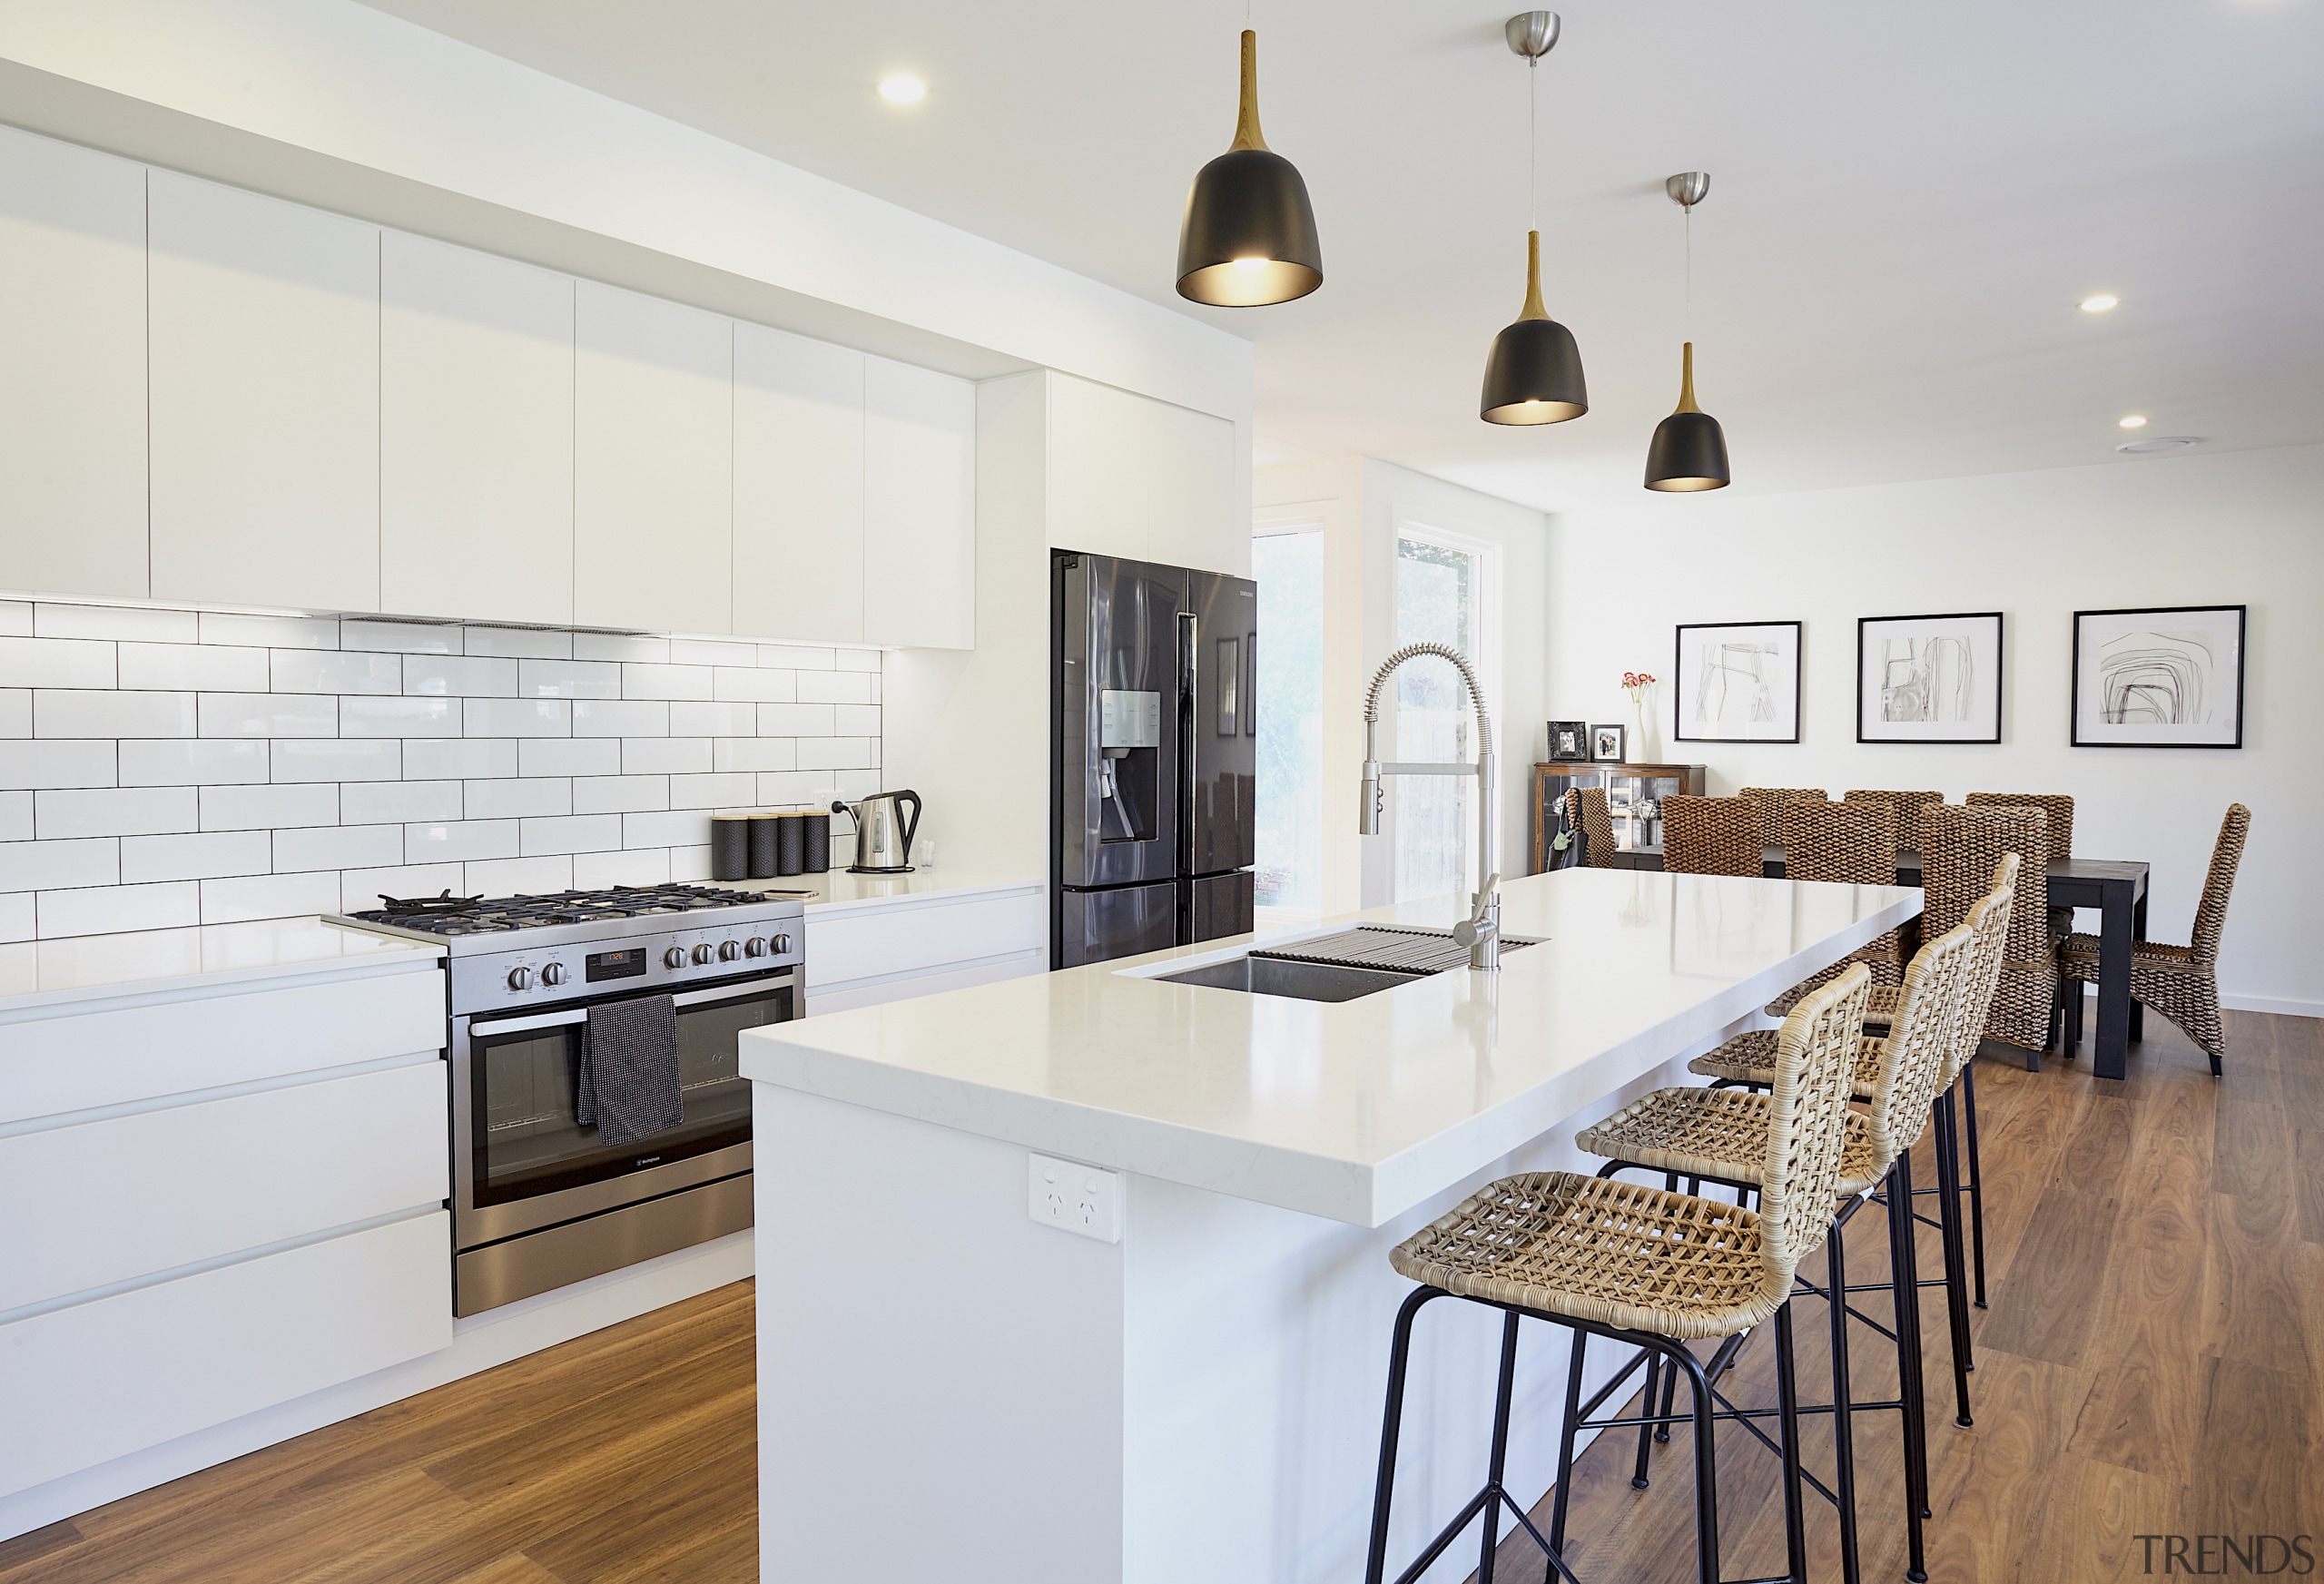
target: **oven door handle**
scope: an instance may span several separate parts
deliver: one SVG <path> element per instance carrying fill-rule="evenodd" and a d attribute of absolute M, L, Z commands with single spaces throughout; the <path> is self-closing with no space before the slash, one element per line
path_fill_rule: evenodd
<path fill-rule="evenodd" d="M 797 971 L 793 970 L 755 979 L 745 985 L 725 986 L 673 995 L 674 1007 L 681 1010 L 700 1006 L 763 995 L 797 985 Z M 471 1020 L 468 1032 L 472 1039 L 585 1023 L 588 1015 L 586 1008 L 528 1017 Z"/>

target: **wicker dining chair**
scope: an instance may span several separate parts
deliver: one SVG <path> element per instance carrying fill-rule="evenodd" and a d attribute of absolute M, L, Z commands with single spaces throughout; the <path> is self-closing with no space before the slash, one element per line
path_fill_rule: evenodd
<path fill-rule="evenodd" d="M 1932 934 L 1944 933 L 1965 920 L 1968 911 L 1990 890 L 1995 867 L 2004 852 L 2017 852 L 2022 863 L 2004 957 L 1984 1036 L 2024 1051 L 2028 1070 L 2039 1070 L 2040 1055 L 2053 1043 L 2063 1008 L 2057 974 L 2057 947 L 2047 924 L 2047 813 L 2038 804 L 2005 803 L 1932 807 L 1924 812 L 1923 871 L 1925 897 L 1923 928 Z"/>
<path fill-rule="evenodd" d="M 2074 799 L 2067 794 L 2026 794 L 1994 792 L 1973 792 L 1966 795 L 1966 805 L 1985 807 L 2029 804 L 2042 808 L 2048 818 L 2049 858 L 2053 861 L 2072 859 Z M 2056 905 L 2048 909 L 2045 915 L 2053 941 L 2061 948 L 2073 930 L 2073 909 Z"/>
<path fill-rule="evenodd" d="M 1601 869 L 1615 868 L 1614 854 L 1618 850 L 1618 842 L 1611 821 L 1607 792 L 1603 788 L 1571 788 L 1565 794 L 1565 813 L 1568 821 L 1580 828 L 1584 837 L 1584 866 Z"/>
<path fill-rule="evenodd" d="M 1896 881 L 1897 839 L 1896 810 L 1888 803 L 1859 802 L 1802 802 L 1787 804 L 1782 812 L 1782 840 L 1786 853 L 1786 878 L 1793 881 L 1890 886 Z M 1908 951 L 1905 927 L 1900 927 L 1785 993 L 1767 1007 L 1768 1015 L 1781 1018 L 1807 992 L 1837 977 L 1850 963 L 1865 963 L 1876 987 L 1900 986 Z"/>
<path fill-rule="evenodd" d="M 2214 1077 L 2221 1075 L 2224 1048 L 2216 967 L 2228 903 L 2249 831 L 2250 812 L 2238 802 L 2228 809 L 2215 844 L 2188 946 L 2175 946 L 2149 941 L 2134 941 L 2130 988 L 2133 999 L 2168 1018 L 2207 1054 Z M 2068 1012 L 2066 1047 L 2070 1053 L 2080 1037 L 2080 1009 L 2084 986 L 2098 980 L 2101 947 L 2099 937 L 2076 932 L 2068 939 L 2061 956 L 2061 971 L 2066 989 Z"/>
<path fill-rule="evenodd" d="M 1925 807 L 1944 803 L 1945 798 L 1942 792 L 1866 790 L 1845 791 L 1842 801 L 1884 802 L 1896 809 L 1899 846 L 1917 851 L 1920 844 L 1920 812 Z"/>
<path fill-rule="evenodd" d="M 1673 795 L 1662 800 L 1664 864 L 1667 872 L 1757 877 L 1765 876 L 1765 842 L 1758 810 L 1744 799 Z"/>
<path fill-rule="evenodd" d="M 1781 814 L 1786 805 L 1796 802 L 1821 802 L 1828 801 L 1827 791 L 1818 788 L 1777 788 L 1747 787 L 1739 790 L 1738 796 L 1752 804 L 1760 820 L 1763 845 L 1775 845 L 1782 841 Z"/>

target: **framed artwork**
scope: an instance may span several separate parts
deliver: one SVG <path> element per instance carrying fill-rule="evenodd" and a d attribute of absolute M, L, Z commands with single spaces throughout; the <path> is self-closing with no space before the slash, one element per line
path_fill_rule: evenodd
<path fill-rule="evenodd" d="M 1865 743 L 1998 743 L 2002 739 L 2001 715 L 2004 615 L 1996 612 L 1859 619 L 1856 741 Z"/>
<path fill-rule="evenodd" d="M 1677 629 L 1677 741 L 1799 743 L 1800 726 L 1802 623 L 1791 622 L 1680 625 Z"/>
<path fill-rule="evenodd" d="M 1594 762 L 1620 763 L 1625 761 L 1627 727 L 1620 723 L 1593 725 L 1590 729 L 1590 757 Z"/>
<path fill-rule="evenodd" d="M 1585 762 L 1590 759 L 1588 723 L 1580 721 L 1551 721 L 1546 723 L 1550 761 L 1557 762 Z"/>
<path fill-rule="evenodd" d="M 2237 749 L 2242 747 L 2246 606 L 2239 605 L 2075 612 L 2073 619 L 2073 664 L 2070 742 L 2074 746 L 2126 746 Z"/>

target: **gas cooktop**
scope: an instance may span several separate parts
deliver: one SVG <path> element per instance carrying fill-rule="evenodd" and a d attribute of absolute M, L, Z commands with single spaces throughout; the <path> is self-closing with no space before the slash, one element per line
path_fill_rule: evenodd
<path fill-rule="evenodd" d="M 757 892 L 673 883 L 645 887 L 622 887 L 496 899 L 440 897 L 430 899 L 382 899 L 383 907 L 348 915 L 355 920 L 450 938 L 629 919 L 664 921 L 673 915 L 810 899 L 817 893 L 803 890 Z"/>

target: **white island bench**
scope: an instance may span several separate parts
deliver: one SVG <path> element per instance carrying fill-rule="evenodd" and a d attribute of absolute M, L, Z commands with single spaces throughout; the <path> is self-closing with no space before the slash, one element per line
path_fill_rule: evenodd
<path fill-rule="evenodd" d="M 1539 942 L 1505 951 L 1497 976 L 1458 969 L 1334 1005 L 1173 983 L 1156 977 L 1240 953 L 1239 940 L 810 1018 L 744 1035 L 743 1072 L 754 1080 L 763 1578 L 1224 1584 L 1361 1578 L 1391 1323 L 1407 1285 L 1388 1268 L 1387 1249 L 1489 1178 L 1515 1170 L 1579 1166 L 1571 1134 L 1649 1086 L 1684 1080 L 1683 1062 L 1787 988 L 1919 912 L 1917 890 L 1573 870 L 1504 888 L 1503 934 Z M 1498 1320 L 1433 1313 L 1416 1339 L 1396 1516 L 1404 1555 L 1482 1481 Z M 1566 1342 L 1529 1336 L 1510 1465 L 1512 1488 L 1547 1488 Z M 1443 928 L 1460 916 L 1449 897 L 1373 911 L 1367 920 Z M 1090 1221 L 1113 1242 L 1065 1230 L 1055 1220 Z"/>

